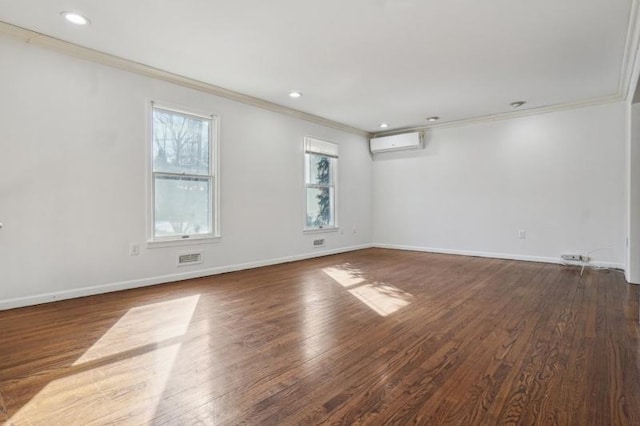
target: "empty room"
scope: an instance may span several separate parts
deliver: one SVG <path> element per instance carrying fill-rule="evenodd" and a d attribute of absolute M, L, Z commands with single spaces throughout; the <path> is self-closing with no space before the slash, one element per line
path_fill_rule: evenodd
<path fill-rule="evenodd" d="M 0 423 L 8 425 L 314 425 L 318 424 L 407 425 L 640 425 L 640 0 L 509 0 L 183 1 L 0 0 Z"/>

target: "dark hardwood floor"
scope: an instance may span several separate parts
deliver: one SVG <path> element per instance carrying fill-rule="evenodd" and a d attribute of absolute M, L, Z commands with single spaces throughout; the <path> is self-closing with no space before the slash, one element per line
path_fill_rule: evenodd
<path fill-rule="evenodd" d="M 102 424 L 205 425 L 374 424 L 474 425 L 478 424 L 603 425 L 640 425 L 640 337 L 638 323 L 638 287 L 626 284 L 620 272 L 587 270 L 581 278 L 577 269 L 546 264 L 375 249 L 199 279 L 0 312 L 0 420 L 10 424 L 77 425 Z"/>

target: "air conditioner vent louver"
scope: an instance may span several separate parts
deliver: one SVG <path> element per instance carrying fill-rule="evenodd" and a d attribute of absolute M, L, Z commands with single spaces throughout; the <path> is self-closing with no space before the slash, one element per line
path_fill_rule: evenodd
<path fill-rule="evenodd" d="M 192 253 L 188 253 L 182 254 L 178 256 L 178 266 L 202 263 L 202 253 L 200 252 L 194 252 Z"/>
<path fill-rule="evenodd" d="M 413 149 L 421 148 L 423 136 L 421 132 L 412 132 L 410 133 L 406 133 L 389 136 L 373 137 L 375 138 L 370 139 L 370 149 L 373 154 L 391 151 Z"/>

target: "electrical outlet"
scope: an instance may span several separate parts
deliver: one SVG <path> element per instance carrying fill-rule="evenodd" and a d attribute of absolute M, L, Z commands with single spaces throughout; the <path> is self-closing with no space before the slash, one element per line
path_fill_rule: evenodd
<path fill-rule="evenodd" d="M 526 231 L 524 230 L 519 230 L 518 233 L 518 239 L 526 239 Z"/>
<path fill-rule="evenodd" d="M 565 254 L 561 255 L 561 257 L 563 260 L 570 261 L 580 261 L 582 260 L 582 256 L 581 255 L 571 254 Z"/>
<path fill-rule="evenodd" d="M 135 243 L 131 243 L 129 249 L 129 255 L 132 256 L 136 256 L 140 254 L 140 245 Z"/>

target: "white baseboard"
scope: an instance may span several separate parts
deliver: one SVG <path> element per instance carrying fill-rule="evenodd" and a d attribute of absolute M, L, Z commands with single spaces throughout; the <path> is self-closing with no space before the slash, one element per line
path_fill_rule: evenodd
<path fill-rule="evenodd" d="M 374 247 L 378 248 L 458 255 L 492 258 L 559 264 L 564 264 L 561 258 L 487 252 L 412 246 L 393 244 L 373 243 L 328 250 L 316 251 L 308 253 L 239 264 L 222 266 L 186 272 L 93 286 L 3 300 L 0 300 L 0 311 L 50 302 L 106 293 L 184 280 L 261 267 L 291 262 L 342 253 Z M 591 265 L 600 267 L 624 269 L 624 265 L 620 263 L 596 261 L 591 261 Z"/>
<path fill-rule="evenodd" d="M 197 278 L 242 270 L 291 262 L 313 258 L 348 252 L 372 247 L 371 243 L 362 245 L 345 247 L 336 249 L 318 251 L 302 254 L 232 265 L 223 266 L 180 273 L 145 278 L 101 285 L 80 288 L 9 299 L 0 300 L 0 311 L 50 302 L 88 296 L 172 282 L 188 279 Z"/>
<path fill-rule="evenodd" d="M 423 252 L 445 254 L 459 255 L 479 257 L 536 262 L 559 264 L 567 263 L 560 258 L 525 255 L 475 251 L 437 248 L 429 247 L 410 246 L 394 244 L 374 243 L 373 247 L 399 250 L 418 251 Z M 591 261 L 588 265 L 599 267 L 620 269 L 624 269 L 624 265 L 620 263 L 597 261 Z M 578 267 L 582 263 L 576 263 Z"/>

